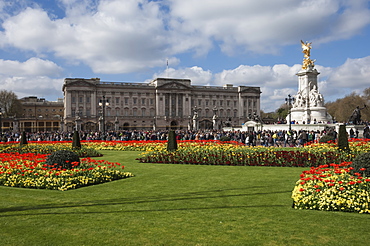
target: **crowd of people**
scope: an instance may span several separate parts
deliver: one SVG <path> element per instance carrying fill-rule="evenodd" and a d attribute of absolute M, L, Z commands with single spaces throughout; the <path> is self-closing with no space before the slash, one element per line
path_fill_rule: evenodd
<path fill-rule="evenodd" d="M 177 139 L 180 140 L 210 140 L 233 141 L 237 141 L 249 146 L 255 146 L 259 145 L 269 147 L 269 146 L 284 147 L 288 146 L 293 147 L 303 146 L 306 143 L 312 141 L 318 141 L 322 136 L 330 134 L 336 140 L 337 132 L 333 129 L 328 129 L 323 131 L 310 131 L 302 130 L 298 131 L 294 130 L 288 131 L 283 130 L 273 131 L 268 130 L 254 131 L 246 131 L 200 130 L 175 130 Z M 120 131 L 108 131 L 104 133 L 100 132 L 80 132 L 80 139 L 87 141 L 99 140 L 114 141 L 134 141 L 163 140 L 167 140 L 168 132 L 167 130 L 142 130 L 122 130 Z M 73 132 L 60 132 L 43 132 L 27 133 L 27 141 L 71 141 L 73 137 Z M 3 134 L 2 142 L 19 141 L 22 134 L 18 133 L 7 132 Z M 353 132 L 353 137 L 358 136 L 358 132 Z"/>

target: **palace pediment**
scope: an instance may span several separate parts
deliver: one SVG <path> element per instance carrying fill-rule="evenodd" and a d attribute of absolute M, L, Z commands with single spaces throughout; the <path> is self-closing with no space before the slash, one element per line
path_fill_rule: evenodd
<path fill-rule="evenodd" d="M 80 81 L 75 81 L 68 83 L 68 86 L 81 87 L 96 87 L 96 85 L 85 81 L 83 80 L 78 80 Z"/>
<path fill-rule="evenodd" d="M 240 93 L 247 93 L 260 94 L 261 92 L 260 88 L 258 87 L 247 87 L 245 88 L 241 90 L 240 89 Z"/>
<path fill-rule="evenodd" d="M 95 89 L 96 85 L 96 82 L 92 82 L 88 81 L 85 79 L 66 79 L 63 85 L 63 92 L 65 88 L 66 87 L 71 88 L 86 87 L 90 87 Z"/>
<path fill-rule="evenodd" d="M 157 87 L 157 89 L 164 90 L 162 89 L 167 90 L 165 89 L 170 90 L 190 90 L 191 88 L 187 86 L 177 82 L 170 82 L 168 83 L 167 83 Z"/>

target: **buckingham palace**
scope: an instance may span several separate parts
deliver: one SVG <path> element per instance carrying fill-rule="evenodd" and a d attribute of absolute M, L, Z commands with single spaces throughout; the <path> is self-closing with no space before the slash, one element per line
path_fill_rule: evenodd
<path fill-rule="evenodd" d="M 246 121 L 250 115 L 260 115 L 260 87 L 242 86 L 234 87 L 231 83 L 223 86 L 204 86 L 192 85 L 191 79 L 158 78 L 148 83 L 110 82 L 104 82 L 97 78 L 86 79 L 82 78 L 66 78 L 63 85 L 64 101 L 64 115 L 61 126 L 63 130 L 104 131 L 133 130 L 137 129 L 144 130 L 175 129 L 220 129 L 226 127 L 240 126 Z"/>

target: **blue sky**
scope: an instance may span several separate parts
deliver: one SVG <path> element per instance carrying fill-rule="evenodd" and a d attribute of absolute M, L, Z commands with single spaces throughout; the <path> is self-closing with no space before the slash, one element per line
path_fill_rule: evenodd
<path fill-rule="evenodd" d="M 303 56 L 300 40 L 312 42 L 311 59 L 315 59 L 316 68 L 319 72 L 319 91 L 323 94 L 325 101 L 333 101 L 355 92 L 359 94 L 370 85 L 370 0 L 228 0 L 160 0 L 154 1 L 138 0 L 0 0 L 0 89 L 14 91 L 19 97 L 36 96 L 52 101 L 63 97 L 62 88 L 64 78 L 70 77 L 87 78 L 99 77 L 102 81 L 147 82 L 157 77 L 190 78 L 193 85 L 211 85 L 220 86 L 227 84 L 261 87 L 261 109 L 267 112 L 274 111 L 283 103 L 288 94 L 295 95 L 299 86 L 296 74 L 301 68 Z"/>

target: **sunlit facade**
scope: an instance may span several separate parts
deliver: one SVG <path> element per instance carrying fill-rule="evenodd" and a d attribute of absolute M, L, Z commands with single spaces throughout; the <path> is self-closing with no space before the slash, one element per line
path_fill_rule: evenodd
<path fill-rule="evenodd" d="M 66 78 L 63 85 L 64 99 L 64 114 L 62 127 L 67 131 L 77 128 L 86 131 L 98 131 L 103 129 L 110 130 L 126 130 L 179 129 L 194 129 L 193 118 L 196 113 L 197 129 L 220 129 L 224 127 L 240 126 L 250 114 L 260 115 L 260 96 L 261 92 L 259 87 L 240 86 L 236 87 L 230 84 L 221 87 L 217 86 L 199 86 L 191 84 L 191 80 L 187 79 L 158 78 L 148 83 L 108 82 L 104 82 L 97 78 L 86 79 L 82 78 Z M 102 105 L 102 101 L 107 102 Z"/>
<path fill-rule="evenodd" d="M 48 132 L 57 131 L 61 130 L 61 125 L 64 114 L 64 106 L 63 99 L 59 99 L 56 101 L 48 101 L 43 98 L 38 98 L 35 96 L 30 96 L 19 99 L 22 106 L 22 111 L 17 114 L 6 117 L 1 117 L 0 122 L 1 127 L 1 131 L 6 132 L 20 132 L 24 131 L 29 132 Z"/>

